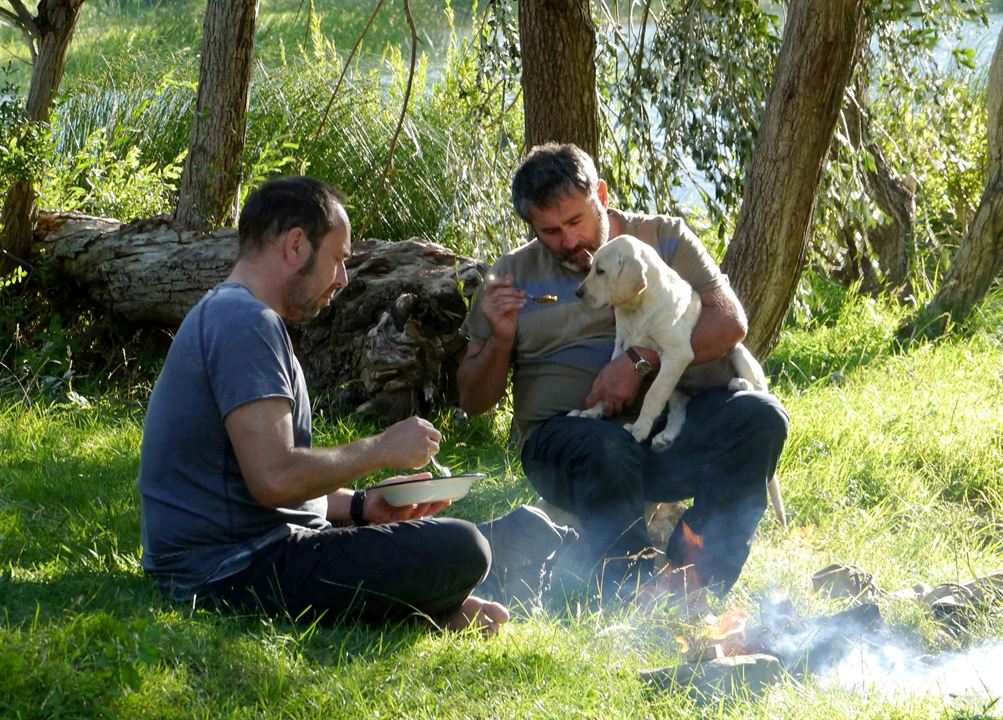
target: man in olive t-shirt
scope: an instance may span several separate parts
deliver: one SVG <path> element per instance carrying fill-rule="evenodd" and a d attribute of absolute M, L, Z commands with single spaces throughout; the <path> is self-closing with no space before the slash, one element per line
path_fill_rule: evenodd
<path fill-rule="evenodd" d="M 534 148 L 515 174 L 511 191 L 516 210 L 534 229 L 536 238 L 498 260 L 468 315 L 469 348 L 458 374 L 461 406 L 472 415 L 487 411 L 504 395 L 511 366 L 515 425 L 520 437 L 522 466 L 534 488 L 549 502 L 580 517 L 595 568 L 602 571 L 603 593 L 614 592 L 625 581 L 645 583 L 651 570 L 650 540 L 642 517 L 645 501 L 694 500 L 665 547 L 670 570 L 690 565 L 689 582 L 724 594 L 735 582 L 748 555 L 752 538 L 767 501 L 766 483 L 773 473 L 787 433 L 787 416 L 773 395 L 715 388 L 691 398 L 683 431 L 667 452 L 655 453 L 648 442 L 639 445 L 621 426 L 636 417 L 645 388 L 645 363 L 657 373 L 658 355 L 652 348 L 636 347 L 610 362 L 616 325 L 610 308 L 590 309 L 578 301 L 574 291 L 588 272 L 592 252 L 611 237 L 629 233 L 649 244 L 700 294 L 702 311 L 691 338 L 696 364 L 717 362 L 745 336 L 746 324 L 742 307 L 704 247 L 680 218 L 630 214 L 609 209 L 606 185 L 599 179 L 591 158 L 574 145 L 549 144 Z M 588 408 L 601 400 L 609 418 L 568 417 L 569 410 Z M 536 303 L 544 295 L 557 302 Z"/>

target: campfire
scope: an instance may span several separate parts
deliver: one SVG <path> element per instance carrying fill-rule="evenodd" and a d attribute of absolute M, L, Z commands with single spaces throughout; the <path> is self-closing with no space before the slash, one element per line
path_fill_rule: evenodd
<path fill-rule="evenodd" d="M 829 566 L 812 577 L 815 591 L 850 600 L 850 608 L 832 615 L 803 617 L 783 592 L 762 600 L 754 614 L 731 608 L 717 616 L 707 615 L 702 625 L 676 637 L 681 664 L 640 672 L 641 679 L 657 689 L 684 689 L 700 700 L 722 693 L 757 692 L 786 675 L 801 681 L 810 675 L 820 677 L 839 676 L 848 683 L 852 674 L 861 685 L 894 673 L 927 678 L 925 682 L 913 682 L 917 691 L 928 691 L 931 686 L 945 682 L 929 680 L 936 671 L 942 676 L 972 654 L 999 656 L 991 665 L 1003 659 L 1003 645 L 991 652 L 981 647 L 963 656 L 956 653 L 931 655 L 919 647 L 906 648 L 903 642 L 896 640 L 882 616 L 878 602 L 886 598 L 922 601 L 947 630 L 955 630 L 980 605 L 998 607 L 1003 595 L 1003 572 L 964 583 L 945 583 L 936 587 L 920 586 L 895 593 L 886 593 L 875 586 L 871 575 L 851 566 Z M 970 681 L 969 692 L 989 691 L 987 683 L 980 679 L 978 685 Z M 684 526 L 683 531 L 688 543 L 699 543 L 700 537 Z M 979 677 L 967 670 L 965 678 Z M 854 668 L 852 673 L 845 672 L 848 664 Z"/>

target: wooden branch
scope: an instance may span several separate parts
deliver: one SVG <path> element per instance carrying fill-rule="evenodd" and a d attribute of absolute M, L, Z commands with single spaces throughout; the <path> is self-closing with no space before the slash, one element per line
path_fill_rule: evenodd
<path fill-rule="evenodd" d="M 355 43 L 348 57 L 345 62 L 341 73 L 325 109 L 320 123 L 311 140 L 315 144 L 326 124 L 331 108 L 352 60 L 375 19 L 385 0 L 379 0 L 364 28 Z"/>
<path fill-rule="evenodd" d="M 14 8 L 14 12 L 0 6 L 0 20 L 4 20 L 21 32 L 28 46 L 33 64 L 37 59 L 37 52 L 36 44 L 40 38 L 41 33 L 36 20 L 22 3 L 18 0 L 9 0 Z"/>
<path fill-rule="evenodd" d="M 37 39 L 41 36 L 41 32 L 38 27 L 38 22 L 21 0 L 8 0 L 27 32 L 30 32 L 32 37 Z"/>
<path fill-rule="evenodd" d="M 30 35 L 33 39 L 38 40 L 41 36 L 41 32 L 36 19 L 21 0 L 9 0 L 9 1 L 20 21 L 22 29 Z"/>
<path fill-rule="evenodd" d="M 410 9 L 409 0 L 404 0 L 404 10 L 411 37 L 411 54 L 408 79 L 401 110 L 388 152 L 386 163 L 375 194 L 372 207 L 376 207 L 381 200 L 386 187 L 386 182 L 391 169 L 396 148 L 406 115 L 413 87 L 413 82 L 416 68 L 418 36 Z M 370 213 L 360 229 L 359 235 L 364 237 L 369 225 Z"/>

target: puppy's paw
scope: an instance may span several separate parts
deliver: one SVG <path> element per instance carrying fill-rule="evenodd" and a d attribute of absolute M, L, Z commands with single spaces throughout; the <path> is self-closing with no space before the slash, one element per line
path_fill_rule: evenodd
<path fill-rule="evenodd" d="M 601 417 L 603 413 L 603 405 L 600 403 L 592 407 L 584 410 L 573 410 L 568 412 L 568 416 L 577 417 L 582 417 L 594 419 Z"/>
<path fill-rule="evenodd" d="M 651 443 L 651 447 L 654 452 L 664 452 L 670 448 L 677 436 L 677 434 L 668 433 L 663 431 L 654 437 Z"/>
<path fill-rule="evenodd" d="M 733 392 L 738 392 L 743 391 L 747 392 L 755 389 L 751 382 L 743 378 L 732 378 L 728 384 L 728 389 Z"/>
<path fill-rule="evenodd" d="M 637 422 L 628 424 L 624 426 L 624 429 L 630 432 L 637 442 L 643 442 L 649 435 L 651 431 L 652 422 L 640 419 Z"/>

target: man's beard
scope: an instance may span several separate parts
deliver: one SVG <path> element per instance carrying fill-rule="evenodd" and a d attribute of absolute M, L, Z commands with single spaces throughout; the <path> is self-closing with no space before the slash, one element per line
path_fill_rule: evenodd
<path fill-rule="evenodd" d="M 298 324 L 307 322 L 318 316 L 322 308 L 320 297 L 312 298 L 306 295 L 306 289 L 309 284 L 306 278 L 313 269 L 315 262 L 315 255 L 313 255 L 304 267 L 299 270 L 285 288 L 285 299 L 286 319 L 293 324 Z"/>
<path fill-rule="evenodd" d="M 597 249 L 609 239 L 609 219 L 605 209 L 597 201 L 594 206 L 596 221 L 596 234 L 589 246 L 581 245 L 572 252 L 562 255 L 559 259 L 560 264 L 567 269 L 577 273 L 586 272 L 590 269 L 592 257 Z"/>

